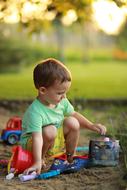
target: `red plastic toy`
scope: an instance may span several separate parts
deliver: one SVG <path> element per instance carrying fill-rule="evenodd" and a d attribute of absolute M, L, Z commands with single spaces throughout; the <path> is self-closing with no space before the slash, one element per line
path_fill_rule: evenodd
<path fill-rule="evenodd" d="M 20 173 L 24 172 L 24 170 L 30 167 L 33 163 L 33 158 L 32 153 L 27 150 L 25 150 L 19 145 L 12 148 L 14 149 L 12 150 L 13 152 L 12 156 L 9 162 L 8 168 L 8 172 L 10 172 L 10 169 L 13 168 L 15 169 L 15 172 L 20 174 Z"/>

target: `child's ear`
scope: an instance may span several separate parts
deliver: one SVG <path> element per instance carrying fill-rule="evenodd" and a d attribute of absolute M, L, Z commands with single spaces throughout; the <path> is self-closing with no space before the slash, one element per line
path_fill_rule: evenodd
<path fill-rule="evenodd" d="M 41 94 L 45 94 L 46 90 L 46 88 L 45 87 L 41 87 L 40 86 L 39 91 Z"/>

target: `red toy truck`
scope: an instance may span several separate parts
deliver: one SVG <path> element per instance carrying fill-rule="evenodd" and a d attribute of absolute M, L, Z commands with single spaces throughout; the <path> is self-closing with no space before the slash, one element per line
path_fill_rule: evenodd
<path fill-rule="evenodd" d="M 10 144 L 12 145 L 17 143 L 20 139 L 21 134 L 22 132 L 22 128 L 21 126 L 22 122 L 21 118 L 16 116 L 17 117 L 13 117 L 9 119 L 7 123 L 6 128 L 2 130 L 1 139 L 9 144 Z"/>

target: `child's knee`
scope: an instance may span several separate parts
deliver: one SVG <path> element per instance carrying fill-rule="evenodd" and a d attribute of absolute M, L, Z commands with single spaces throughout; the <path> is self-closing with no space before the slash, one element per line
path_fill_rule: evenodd
<path fill-rule="evenodd" d="M 52 125 L 44 127 L 42 134 L 43 132 L 43 138 L 44 138 L 48 141 L 52 141 L 56 138 L 57 134 L 57 130 L 55 126 Z"/>
<path fill-rule="evenodd" d="M 66 118 L 65 119 L 63 123 L 64 127 L 66 127 L 73 130 L 79 130 L 80 126 L 79 122 L 78 121 L 75 117 L 71 116 Z"/>

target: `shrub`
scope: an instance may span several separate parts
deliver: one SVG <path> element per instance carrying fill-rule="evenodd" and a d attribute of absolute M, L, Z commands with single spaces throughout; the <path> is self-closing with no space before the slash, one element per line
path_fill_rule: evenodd
<path fill-rule="evenodd" d="M 38 61 L 41 59 L 53 56 L 56 57 L 55 52 L 53 49 L 47 47 L 45 48 L 40 44 L 36 44 L 28 41 L 28 40 L 25 41 L 24 39 L 23 42 L 20 38 L 20 40 L 7 38 L 0 38 L 0 72 L 15 72 L 20 71 L 21 68 L 28 65 Z"/>

